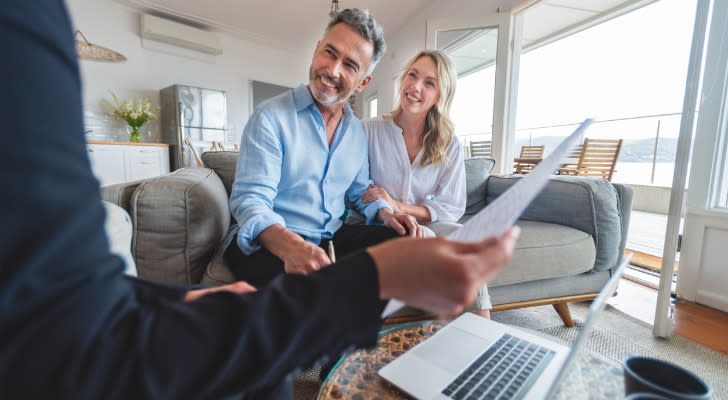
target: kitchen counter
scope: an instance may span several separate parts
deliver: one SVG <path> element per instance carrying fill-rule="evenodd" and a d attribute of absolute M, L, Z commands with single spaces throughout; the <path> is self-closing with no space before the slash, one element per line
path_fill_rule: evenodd
<path fill-rule="evenodd" d="M 162 143 L 141 143 L 106 140 L 87 140 L 87 149 L 92 168 L 102 187 L 110 185 L 149 178 L 166 174 L 170 172 L 170 145 Z"/>
<path fill-rule="evenodd" d="M 148 146 L 165 147 L 169 147 L 172 145 L 165 143 L 157 143 L 135 142 L 122 141 L 102 140 L 86 140 L 87 144 L 115 145 L 134 146 Z"/>

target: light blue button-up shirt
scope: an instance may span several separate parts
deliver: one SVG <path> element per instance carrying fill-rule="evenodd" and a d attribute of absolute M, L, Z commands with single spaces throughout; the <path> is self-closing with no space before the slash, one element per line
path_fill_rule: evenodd
<path fill-rule="evenodd" d="M 301 86 L 268 100 L 258 107 L 245 126 L 241 140 L 240 153 L 230 201 L 231 211 L 239 224 L 238 245 L 244 253 L 250 254 L 261 248 L 256 239 L 262 231 L 274 224 L 279 224 L 315 243 L 319 243 L 322 238 L 330 238 L 341 227 L 346 197 L 371 222 L 380 208 L 392 206 L 382 199 L 368 204 L 360 200 L 369 185 L 368 146 L 363 127 L 347 104 L 330 148 L 327 141 L 323 117 L 316 105 L 306 85 Z"/>

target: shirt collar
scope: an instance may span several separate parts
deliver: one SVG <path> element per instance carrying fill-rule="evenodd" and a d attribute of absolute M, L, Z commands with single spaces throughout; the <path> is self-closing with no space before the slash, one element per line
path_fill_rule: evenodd
<path fill-rule="evenodd" d="M 301 84 L 293 90 L 294 103 L 297 111 L 299 112 L 312 105 L 315 104 L 307 86 L 308 85 Z"/>

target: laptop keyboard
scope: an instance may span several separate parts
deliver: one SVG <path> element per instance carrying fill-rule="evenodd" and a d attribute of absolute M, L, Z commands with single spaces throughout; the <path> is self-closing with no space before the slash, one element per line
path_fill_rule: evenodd
<path fill-rule="evenodd" d="M 504 334 L 497 342 L 473 362 L 441 392 L 445 395 L 456 400 L 485 399 L 514 399 L 521 398 L 533 383 L 540 372 L 554 356 L 556 352 L 508 334 Z"/>

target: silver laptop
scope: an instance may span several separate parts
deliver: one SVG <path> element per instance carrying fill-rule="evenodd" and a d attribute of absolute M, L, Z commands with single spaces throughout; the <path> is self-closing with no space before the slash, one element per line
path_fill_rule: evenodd
<path fill-rule="evenodd" d="M 569 348 L 552 340 L 469 313 L 463 314 L 429 338 L 411 349 L 381 369 L 379 375 L 418 399 L 545 399 L 550 397 L 568 371 L 592 330 L 596 318 L 604 310 L 608 298 L 613 294 L 622 275 L 632 257 L 627 255 L 615 270 L 611 278 L 592 303 L 581 330 Z"/>

